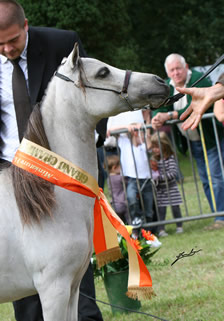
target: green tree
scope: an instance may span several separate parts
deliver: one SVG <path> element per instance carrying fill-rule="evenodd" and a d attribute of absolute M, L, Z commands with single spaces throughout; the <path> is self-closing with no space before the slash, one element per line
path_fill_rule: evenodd
<path fill-rule="evenodd" d="M 132 34 L 140 49 L 139 53 L 141 62 L 144 67 L 145 71 L 150 71 L 166 77 L 163 64 L 166 56 L 174 51 L 184 56 L 191 66 L 206 65 L 214 63 L 217 58 L 223 53 L 223 46 L 222 46 L 224 35 L 220 32 L 221 28 L 221 23 L 224 18 L 224 12 L 223 1 L 219 0 L 215 2 L 208 0 L 184 0 L 180 1 L 174 0 L 170 1 L 162 0 L 159 2 L 155 0 L 146 1 L 142 0 L 129 0 L 129 14 L 132 20 L 133 27 Z"/>
<path fill-rule="evenodd" d="M 35 0 L 31 2 L 28 0 L 21 0 L 21 2 L 31 25 L 54 27 L 73 30 L 78 32 L 88 55 L 96 58 L 121 68 L 129 68 L 136 69 L 139 65 L 137 50 L 137 46 L 134 40 L 130 37 L 132 25 L 126 9 L 127 5 L 126 0 L 103 1 L 101 0 L 78 0 L 74 1 L 66 0 Z"/>
<path fill-rule="evenodd" d="M 110 1 L 94 0 L 41 0 L 21 0 L 31 25 L 38 25 L 76 30 L 79 34 L 88 55 L 96 58 L 123 69 L 129 69 L 153 73 L 165 78 L 164 61 L 167 55 L 173 52 L 181 53 L 191 66 L 206 65 L 214 63 L 223 52 L 223 45 L 224 35 L 220 32 L 224 16 L 224 10 L 223 1 L 219 0 L 214 1 L 208 0 L 159 0 L 116 0 Z"/>

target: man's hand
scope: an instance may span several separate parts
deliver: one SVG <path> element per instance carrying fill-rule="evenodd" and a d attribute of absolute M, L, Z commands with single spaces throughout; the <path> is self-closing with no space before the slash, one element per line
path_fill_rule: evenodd
<path fill-rule="evenodd" d="M 141 123 L 133 123 L 135 124 L 130 124 L 125 127 L 129 130 L 127 131 L 133 135 L 136 135 L 134 134 L 138 135 L 138 132 L 135 130 L 140 130 L 140 128 L 141 128 L 143 124 Z"/>
<path fill-rule="evenodd" d="M 157 113 L 155 117 L 153 117 L 151 122 L 153 129 L 157 130 L 162 127 L 165 121 L 169 120 L 169 116 L 168 113 L 164 113 L 158 112 L 160 113 Z"/>
<path fill-rule="evenodd" d="M 217 100 L 223 97 L 224 97 L 224 86 L 220 84 L 217 84 L 211 87 L 201 88 L 196 88 L 198 87 L 191 88 L 177 87 L 176 89 L 180 92 L 184 94 L 188 94 L 192 96 L 192 100 L 191 104 L 185 112 L 181 115 L 180 119 L 183 120 L 187 117 L 189 118 L 182 124 L 182 128 L 185 130 L 189 129 L 189 128 L 193 130 L 197 127 L 202 117 L 202 116 L 209 107 Z"/>

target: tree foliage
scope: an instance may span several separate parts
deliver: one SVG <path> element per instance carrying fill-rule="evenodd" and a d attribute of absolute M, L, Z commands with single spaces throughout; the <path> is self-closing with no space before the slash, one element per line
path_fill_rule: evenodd
<path fill-rule="evenodd" d="M 88 55 L 94 57 L 121 68 L 155 73 L 165 78 L 165 73 L 163 64 L 166 56 L 173 52 L 182 54 L 191 66 L 205 65 L 212 64 L 223 52 L 223 40 L 224 36 L 221 32 L 221 23 L 224 18 L 224 10 L 223 1 L 219 0 L 215 2 L 208 0 L 184 0 L 180 1 L 152 0 L 116 0 L 110 1 L 94 0 L 77 0 L 73 1 L 65 0 L 32 0 L 21 0 L 30 24 L 77 30 Z"/>
<path fill-rule="evenodd" d="M 39 25 L 73 30 L 77 31 L 88 55 L 122 68 L 128 67 L 136 70 L 139 66 L 137 46 L 134 41 L 130 37 L 132 25 L 131 20 L 127 12 L 127 5 L 126 0 L 103 1 L 99 0 L 78 0 L 74 1 L 66 0 L 38 0 L 31 2 L 28 0 L 21 0 L 21 3 L 24 7 L 27 16 L 31 25 Z"/>
<path fill-rule="evenodd" d="M 215 2 L 207 0 L 192 0 L 172 1 L 160 0 L 160 2 L 153 0 L 147 2 L 143 0 L 129 0 L 133 3 L 130 7 L 130 15 L 134 16 L 133 23 L 133 29 L 134 37 L 141 48 L 141 60 L 146 68 L 161 75 L 165 75 L 163 64 L 166 56 L 173 52 L 179 53 L 183 55 L 191 66 L 206 65 L 214 63 L 217 58 L 224 52 L 222 46 L 224 35 L 220 32 L 221 22 L 224 17 L 224 11 L 223 2 L 219 0 Z"/>

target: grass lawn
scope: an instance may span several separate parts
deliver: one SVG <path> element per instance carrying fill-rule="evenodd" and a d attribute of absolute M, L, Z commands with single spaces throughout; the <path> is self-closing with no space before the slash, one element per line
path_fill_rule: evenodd
<path fill-rule="evenodd" d="M 175 235 L 175 224 L 167 225 L 166 229 L 170 236 L 160 239 L 162 242 L 162 247 L 153 258 L 153 265 L 149 267 L 153 283 L 153 288 L 157 295 L 151 301 L 141 301 L 142 306 L 140 311 L 152 314 L 164 319 L 171 321 L 224 321 L 224 248 L 223 244 L 224 238 L 224 229 L 213 231 L 205 231 L 203 228 L 213 222 L 213 219 L 206 219 L 184 223 L 184 233 L 181 235 Z M 119 314 L 113 315 L 109 306 L 98 303 L 103 315 L 104 321 L 136 321 L 157 320 L 153 318 L 138 314 Z M 196 203 L 194 188 L 191 177 L 185 176 L 185 169 L 183 173 L 185 177 L 184 186 L 190 215 L 196 215 L 200 214 Z M 11 303 L 0 305 L 0 321 L 15 321 Z M 97 298 L 108 303 L 108 300 L 102 279 L 95 279 Z M 183 258 L 171 266 L 177 255 L 181 252 L 189 253 L 192 248 L 196 251 L 200 249 L 203 250 L 190 257 Z M 202 203 L 204 213 L 209 213 L 209 208 L 201 188 L 201 184 L 199 184 Z M 171 214 L 169 210 L 167 218 L 171 218 Z M 165 259 L 166 264 L 163 264 Z"/>
<path fill-rule="evenodd" d="M 224 309 L 223 305 L 224 295 L 224 265 L 223 230 L 206 232 L 203 227 L 207 225 L 213 220 L 204 220 L 196 222 L 189 222 L 184 225 L 185 234 L 179 235 L 175 235 L 175 226 L 171 225 L 167 227 L 168 237 L 162 239 L 162 247 L 158 253 L 154 256 L 154 263 L 152 267 L 149 267 L 153 282 L 153 287 L 157 295 L 150 301 L 142 301 L 142 307 L 140 311 L 146 312 L 157 316 L 167 320 L 178 321 L 224 321 Z M 99 305 L 104 317 L 104 321 L 134 321 L 149 320 L 154 319 L 138 314 L 122 314 L 113 316 L 109 307 L 105 306 L 100 303 Z M 181 252 L 189 253 L 193 247 L 196 250 L 203 249 L 191 257 L 187 257 L 180 260 L 171 266 L 177 255 Z M 107 300 L 102 281 L 96 282 L 97 296 L 100 300 Z M 163 265 L 164 260 L 169 261 L 168 265 Z"/>
<path fill-rule="evenodd" d="M 162 246 L 159 252 L 154 256 L 153 265 L 149 268 L 153 282 L 153 287 L 157 295 L 150 301 L 142 301 L 141 311 L 152 314 L 167 320 L 178 321 L 224 321 L 224 260 L 223 236 L 224 230 L 210 231 L 205 231 L 204 226 L 208 225 L 212 220 L 205 220 L 189 222 L 184 224 L 185 233 L 181 235 L 175 235 L 175 225 L 167 225 L 168 237 L 162 239 Z M 99 306 L 103 314 L 104 321 L 138 321 L 155 320 L 139 314 L 120 314 L 112 315 L 110 307 L 99 303 Z M 15 321 L 11 304 L 2 304 L 0 307 L 0 321 Z M 108 303 L 108 300 L 102 280 L 98 279 L 95 283 L 96 286 L 97 298 Z M 189 253 L 193 247 L 196 250 L 203 249 L 191 257 L 187 257 L 180 260 L 171 266 L 177 255 L 181 252 Z M 163 266 L 164 260 L 170 262 Z"/>

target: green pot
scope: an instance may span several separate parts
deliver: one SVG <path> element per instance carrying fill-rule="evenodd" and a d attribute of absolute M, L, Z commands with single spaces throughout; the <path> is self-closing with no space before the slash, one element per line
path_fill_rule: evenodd
<path fill-rule="evenodd" d="M 116 305 L 121 307 L 128 308 L 134 310 L 139 310 L 141 306 L 141 304 L 139 300 L 130 299 L 130 298 L 126 296 L 128 280 L 128 271 L 129 270 L 115 273 L 109 273 L 104 275 L 104 283 L 107 294 L 110 304 Z M 113 314 L 118 313 L 128 313 L 128 311 L 116 308 L 112 306 L 111 305 L 112 312 Z"/>

